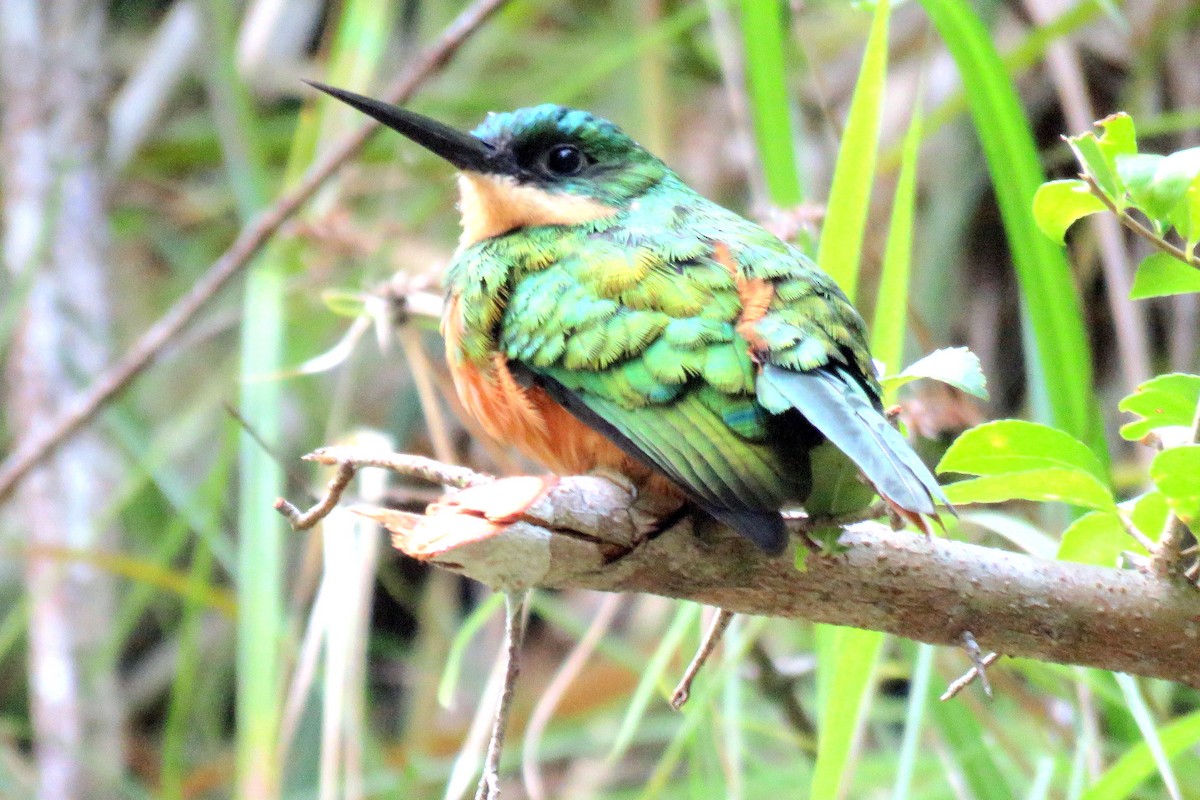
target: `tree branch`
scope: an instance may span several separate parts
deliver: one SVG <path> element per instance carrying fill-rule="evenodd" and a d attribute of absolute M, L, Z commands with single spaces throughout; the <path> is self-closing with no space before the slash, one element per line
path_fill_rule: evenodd
<path fill-rule="evenodd" d="M 0 465 L 0 503 L 8 498 L 17 484 L 38 464 L 87 423 L 120 392 L 154 362 L 168 344 L 231 279 L 240 274 L 290 217 L 296 213 L 340 167 L 356 155 L 380 125 L 370 121 L 338 142 L 308 172 L 293 189 L 280 196 L 274 205 L 248 225 L 201 279 L 129 348 L 125 355 L 96 378 L 86 391 L 45 426 L 27 437 Z M 422 53 L 404 77 L 380 95 L 386 102 L 404 103 L 451 58 L 468 38 L 508 0 L 478 0 L 453 20 L 436 43 Z"/>
<path fill-rule="evenodd" d="M 551 481 L 516 516 L 504 502 L 502 514 L 488 514 L 498 499 L 528 494 L 530 478 L 500 479 L 466 488 L 431 506 L 425 515 L 372 507 L 352 509 L 383 523 L 393 534 L 393 544 L 407 554 L 511 593 L 528 587 L 579 588 L 615 592 L 641 592 L 694 601 L 740 613 L 789 617 L 882 631 L 933 644 L 960 646 L 966 630 L 984 647 L 1009 655 L 1165 678 L 1200 688 L 1200 664 L 1193 655 L 1200 632 L 1200 592 L 1148 573 L 1039 559 L 1006 551 L 909 533 L 866 522 L 848 527 L 842 537 L 843 554 L 808 557 L 806 572 L 797 571 L 790 557 L 769 558 L 733 531 L 711 524 L 680 523 L 648 539 L 629 491 L 599 476 L 577 476 Z"/>

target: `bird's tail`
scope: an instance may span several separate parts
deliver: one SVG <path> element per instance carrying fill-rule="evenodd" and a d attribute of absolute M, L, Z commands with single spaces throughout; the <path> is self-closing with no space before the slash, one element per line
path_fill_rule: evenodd
<path fill-rule="evenodd" d="M 769 364 L 764 366 L 758 382 L 759 399 L 769 408 L 779 408 L 784 402 L 799 412 L 858 467 L 880 496 L 897 513 L 929 533 L 927 518 L 938 520 L 938 504 L 953 514 L 954 510 L 933 475 L 856 379 L 836 366 L 801 372 Z"/>

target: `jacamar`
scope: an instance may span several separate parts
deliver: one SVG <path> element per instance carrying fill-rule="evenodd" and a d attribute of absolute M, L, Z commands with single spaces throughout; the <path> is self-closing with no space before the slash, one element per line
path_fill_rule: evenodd
<path fill-rule="evenodd" d="M 468 135 L 422 115 L 344 90 L 312 84 L 447 160 L 459 170 L 462 237 L 446 278 L 447 299 L 442 325 L 448 361 L 461 402 L 491 435 L 518 448 L 561 475 L 616 470 L 644 491 L 680 498 L 741 533 L 770 554 L 782 551 L 788 541 L 781 508 L 799 502 L 813 516 L 863 508 L 876 492 L 895 512 L 923 526 L 948 502 L 932 475 L 885 415 L 862 319 L 840 288 L 805 255 L 758 225 L 708 200 L 686 185 L 670 168 L 611 123 L 586 112 L 548 104 L 490 116 Z"/>

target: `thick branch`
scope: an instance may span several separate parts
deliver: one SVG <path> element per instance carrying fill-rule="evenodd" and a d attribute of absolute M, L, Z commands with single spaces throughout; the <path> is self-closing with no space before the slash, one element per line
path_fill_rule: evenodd
<path fill-rule="evenodd" d="M 524 492 L 529 478 L 507 479 L 459 491 L 423 516 L 382 509 L 358 509 L 392 529 L 396 546 L 404 552 L 506 591 L 532 586 L 649 593 L 695 601 L 741 613 L 790 617 L 883 631 L 930 643 L 959 646 L 966 630 L 985 648 L 1006 654 L 1165 678 L 1200 687 L 1200 662 L 1194 657 L 1200 633 L 1200 591 L 1140 572 L 1045 560 L 1005 551 L 891 530 L 881 524 L 863 523 L 848 527 L 841 540 L 847 551 L 834 556 L 809 556 L 805 573 L 795 570 L 790 556 L 770 559 L 732 531 L 707 524 L 697 531 L 687 520 L 648 540 L 627 490 L 594 475 L 553 481 L 515 520 L 508 508 L 502 516 L 488 514 L 495 499 Z M 507 480 L 523 481 L 506 493 Z"/>

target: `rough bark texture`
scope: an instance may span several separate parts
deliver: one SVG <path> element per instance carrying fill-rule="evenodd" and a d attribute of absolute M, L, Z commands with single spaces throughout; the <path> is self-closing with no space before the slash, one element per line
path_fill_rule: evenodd
<path fill-rule="evenodd" d="M 731 531 L 713 526 L 696 532 L 688 520 L 651 539 L 641 532 L 627 491 L 599 477 L 562 478 L 540 494 L 524 477 L 463 489 L 422 516 L 378 509 L 357 509 L 393 530 L 395 545 L 403 551 L 507 591 L 532 586 L 650 593 L 696 601 L 743 613 L 790 617 L 883 631 L 934 644 L 959 645 L 966 630 L 985 648 L 1005 654 L 1165 678 L 1200 688 L 1200 592 L 1190 585 L 1138 572 L 1039 559 L 1016 553 L 888 529 L 874 522 L 849 527 L 840 540 L 847 550 L 837 556 L 809 556 L 806 572 L 797 571 L 790 556 L 769 558 Z M 497 509 L 520 507 L 530 496 L 538 498 L 515 517 Z"/>
<path fill-rule="evenodd" d="M 3 81 L 3 140 L 5 289 L 0 296 L 22 309 L 4 371 L 3 406 L 9 433 L 36 433 L 56 415 L 63 398 L 72 396 L 108 360 L 107 229 L 100 159 L 103 146 L 105 4 L 83 0 L 5 0 L 0 5 L 0 75 Z M 25 564 L 30 609 L 29 668 L 38 796 L 46 800 L 115 796 L 123 764 L 121 709 L 114 667 L 104 656 L 107 629 L 113 618 L 113 585 L 110 575 L 85 565 L 66 565 L 59 559 L 30 557 Z M 111 496 L 107 486 L 114 477 L 114 456 L 95 433 L 78 436 L 29 478 L 12 506 L 8 527 L 20 545 L 53 549 L 107 547 L 112 533 L 96 527 Z"/>

